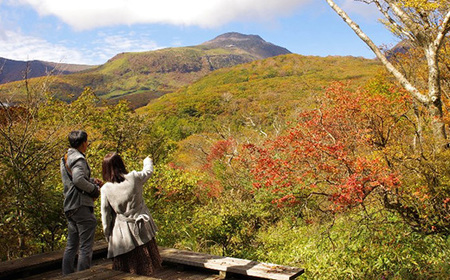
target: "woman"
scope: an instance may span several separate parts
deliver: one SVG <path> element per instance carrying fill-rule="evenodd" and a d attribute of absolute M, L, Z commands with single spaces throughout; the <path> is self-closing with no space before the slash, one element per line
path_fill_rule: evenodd
<path fill-rule="evenodd" d="M 110 153 L 104 157 L 102 168 L 102 173 L 105 183 L 101 190 L 101 209 L 103 229 L 108 245 L 108 258 L 113 258 L 113 269 L 148 276 L 161 266 L 162 261 L 156 244 L 155 237 L 157 228 L 143 199 L 143 184 L 149 179 L 153 172 L 153 165 L 152 160 L 148 157 L 144 159 L 142 172 L 133 171 L 128 173 L 121 157 L 116 153 Z"/>

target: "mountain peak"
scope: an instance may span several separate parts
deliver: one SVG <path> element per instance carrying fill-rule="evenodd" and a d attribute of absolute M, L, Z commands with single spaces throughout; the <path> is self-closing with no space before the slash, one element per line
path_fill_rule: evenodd
<path fill-rule="evenodd" d="M 290 54 L 291 52 L 284 48 L 265 41 L 260 36 L 256 35 L 249 35 L 243 34 L 236 32 L 229 32 L 218 36 L 212 40 L 203 43 L 202 45 L 209 46 L 217 48 L 236 48 L 241 49 L 259 58 L 266 58 L 274 56 L 286 54 Z"/>
<path fill-rule="evenodd" d="M 215 42 L 218 42 L 226 40 L 237 40 L 235 41 L 244 40 L 255 40 L 265 42 L 260 36 L 256 35 L 249 35 L 243 34 L 236 32 L 229 32 L 218 36 L 212 40 L 205 43 L 204 44 Z"/>

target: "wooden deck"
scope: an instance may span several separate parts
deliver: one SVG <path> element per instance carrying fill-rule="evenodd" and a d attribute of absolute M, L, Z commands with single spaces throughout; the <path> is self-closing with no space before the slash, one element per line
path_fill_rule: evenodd
<path fill-rule="evenodd" d="M 156 272 L 152 277 L 142 276 L 112 270 L 112 265 L 111 260 L 102 259 L 95 262 L 91 269 L 71 274 L 66 276 L 62 276 L 60 267 L 59 269 L 19 279 L 26 280 L 111 280 L 125 279 L 129 280 L 133 279 L 142 280 L 180 280 L 184 279 L 189 280 L 217 280 L 221 279 L 220 275 L 216 272 L 204 270 L 194 270 L 189 268 L 179 267 L 175 265 L 164 264 L 162 269 Z M 231 278 L 236 280 L 242 278 Z"/>
<path fill-rule="evenodd" d="M 160 247 L 160 252 L 163 259 L 163 268 L 150 277 L 140 276 L 112 270 L 112 264 L 111 260 L 106 259 L 107 244 L 104 242 L 97 242 L 94 248 L 94 256 L 93 265 L 91 269 L 71 274 L 66 276 L 61 276 L 62 251 L 46 253 L 18 260 L 4 262 L 0 262 L 0 279 L 21 279 L 32 280 L 45 279 L 64 280 L 81 279 L 85 280 L 120 279 L 176 280 L 214 280 L 227 278 L 228 279 L 263 279 L 286 280 L 295 279 L 305 271 L 300 268 L 290 267 L 235 258 L 217 256 L 189 251 Z"/>

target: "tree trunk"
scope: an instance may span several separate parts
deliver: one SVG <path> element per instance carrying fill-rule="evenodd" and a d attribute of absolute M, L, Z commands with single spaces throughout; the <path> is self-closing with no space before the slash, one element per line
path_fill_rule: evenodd
<path fill-rule="evenodd" d="M 424 47 L 425 55 L 427 60 L 428 68 L 428 84 L 429 96 L 431 101 L 428 107 L 428 110 L 432 119 L 431 121 L 432 125 L 433 134 L 438 147 L 445 147 L 447 144 L 447 138 L 445 128 L 445 124 L 443 120 L 443 115 L 441 94 L 440 77 L 438 62 L 438 58 L 437 51 L 432 43 Z"/>
<path fill-rule="evenodd" d="M 360 29 L 359 25 L 354 22 L 333 0 L 326 0 L 329 5 L 352 29 L 361 40 L 365 42 L 390 73 L 394 76 L 401 85 L 416 99 L 422 104 L 429 104 L 429 97 L 423 94 L 402 74 L 387 58 L 383 53 L 367 35 Z"/>
<path fill-rule="evenodd" d="M 425 95 L 412 83 L 389 61 L 385 55 L 361 29 L 333 0 L 325 0 L 329 5 L 352 29 L 371 49 L 386 68 L 409 93 L 428 110 L 432 119 L 431 124 L 435 142 L 439 150 L 443 147 L 447 147 L 447 139 L 443 117 L 438 60 L 437 53 L 442 42 L 442 39 L 446 32 L 448 32 L 447 27 L 450 17 L 450 11 L 445 17 L 443 21 L 444 30 L 442 30 L 434 41 L 431 37 L 431 32 L 421 32 L 421 25 L 410 20 L 403 11 L 393 4 L 389 6 L 396 8 L 396 14 L 406 21 L 409 29 L 418 36 L 420 42 L 415 42 L 419 44 L 425 52 L 428 66 L 428 91 Z"/>
<path fill-rule="evenodd" d="M 421 153 L 423 152 L 422 147 L 423 140 L 422 136 L 423 136 L 422 132 L 423 130 L 423 126 L 420 111 L 418 107 L 419 105 L 415 100 L 413 104 L 414 113 L 416 120 L 416 126 L 417 124 L 415 135 L 413 142 L 413 147 L 416 152 L 419 148 Z"/>
<path fill-rule="evenodd" d="M 445 124 L 443 120 L 442 104 L 440 100 L 441 99 L 439 99 L 432 103 L 428 106 L 428 110 L 431 116 L 431 122 L 433 133 L 438 149 L 441 149 L 447 147 L 448 143 L 447 142 L 447 138 L 445 128 Z"/>

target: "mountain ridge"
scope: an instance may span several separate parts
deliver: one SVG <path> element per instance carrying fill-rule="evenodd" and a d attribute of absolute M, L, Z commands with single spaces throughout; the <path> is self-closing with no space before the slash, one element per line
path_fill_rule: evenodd
<path fill-rule="evenodd" d="M 126 52 L 117 54 L 104 64 L 80 72 L 67 75 L 55 76 L 49 89 L 56 97 L 69 102 L 81 94 L 85 87 L 90 87 L 101 98 L 114 103 L 124 98 L 130 101 L 135 108 L 145 105 L 151 100 L 193 82 L 215 70 L 278 55 L 291 53 L 286 49 L 267 42 L 257 35 L 247 35 L 234 32 L 230 32 L 221 35 L 212 40 L 196 46 L 176 47 L 143 52 Z"/>
<path fill-rule="evenodd" d="M 74 64 L 60 63 L 50 62 L 38 60 L 24 61 L 14 60 L 0 57 L 0 84 L 3 84 L 16 81 L 49 75 L 65 75 L 75 73 L 89 69 L 95 67 L 91 65 Z"/>

